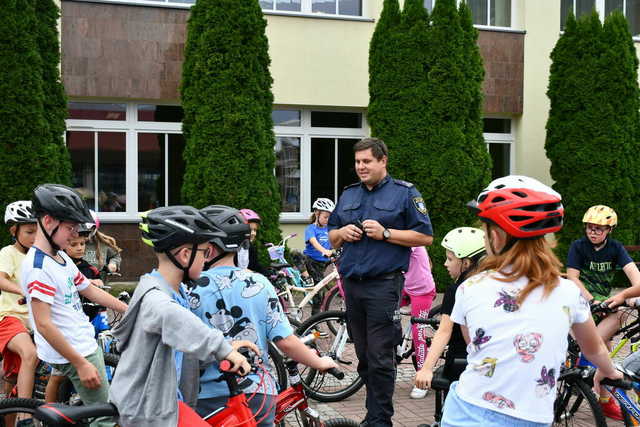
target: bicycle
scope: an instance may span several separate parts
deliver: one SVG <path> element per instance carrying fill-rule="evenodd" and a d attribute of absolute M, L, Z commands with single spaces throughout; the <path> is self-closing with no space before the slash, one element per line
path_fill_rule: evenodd
<path fill-rule="evenodd" d="M 325 288 L 335 282 L 340 286 L 340 277 L 336 265 L 337 255 L 328 259 L 333 267 L 332 271 L 328 274 L 318 283 L 311 285 L 306 285 L 302 279 L 300 272 L 295 268 L 290 265 L 284 257 L 287 240 L 298 235 L 294 233 L 286 236 L 283 239 L 278 245 L 270 245 L 268 248 L 269 254 L 272 260 L 278 262 L 270 266 L 276 271 L 269 278 L 276 288 L 278 296 L 284 311 L 288 317 L 296 322 L 302 322 L 304 314 L 304 308 L 311 302 L 313 298 Z M 305 294 L 301 301 L 296 303 L 293 292 L 297 292 Z M 326 304 L 322 303 L 321 309 L 326 311 Z M 327 294 L 324 299 L 325 302 L 330 294 Z M 331 302 L 330 299 L 327 304 Z"/>
<path fill-rule="evenodd" d="M 334 402 L 344 400 L 357 392 L 365 384 L 357 371 L 358 360 L 353 343 L 349 336 L 346 313 L 342 311 L 326 311 L 309 318 L 297 329 L 296 334 L 300 336 L 305 336 L 310 333 L 318 333 L 319 337 L 311 344 L 321 355 L 331 357 L 345 374 L 344 379 L 340 380 L 317 371 L 311 368 L 305 367 L 301 370 L 302 383 L 310 397 L 321 402 Z M 425 319 L 413 318 L 404 331 L 402 344 L 396 348 L 396 359 L 397 363 L 412 357 L 414 369 L 417 369 L 413 345 L 411 325 Z M 427 341 L 428 345 L 435 332 L 433 325 L 439 322 L 441 305 L 431 309 L 429 316 L 432 320 L 432 326 L 426 325 L 430 330 Z"/>
<path fill-rule="evenodd" d="M 569 335 L 567 357 L 565 365 L 561 367 L 560 374 L 556 383 L 557 395 L 554 405 L 554 425 L 562 426 L 579 425 L 587 421 L 594 422 L 596 426 L 603 426 L 610 425 L 616 421 L 605 419 L 596 396 L 591 389 L 595 370 L 594 366 L 581 356 L 580 349 L 576 341 Z M 625 322 L 629 317 L 633 317 L 632 321 L 621 327 L 615 335 L 622 334 L 622 338 L 611 352 L 610 357 L 615 358 L 627 344 L 631 343 L 632 350 L 637 347 L 637 343 L 640 338 L 640 320 L 637 315 L 633 316 L 633 309 L 625 318 Z M 616 309 L 611 309 L 604 304 L 593 305 L 591 311 L 596 316 L 609 313 Z M 588 410 L 580 410 L 584 401 L 588 402 Z"/>
<path fill-rule="evenodd" d="M 322 422 L 317 411 L 309 407 L 305 391 L 301 385 L 296 362 L 288 359 L 286 365 L 292 386 L 277 396 L 275 424 L 283 427 L 285 418 L 294 412 L 301 425 L 312 427 L 354 427 L 359 425 L 356 421 L 345 419 L 333 419 Z M 225 406 L 203 418 L 209 425 L 224 427 L 243 425 L 250 427 L 256 425 L 256 419 L 247 406 L 247 399 L 242 389 L 242 382 L 238 381 L 239 377 L 229 371 L 231 366 L 228 361 L 222 361 L 219 368 L 223 374 L 223 378 L 230 390 L 230 396 Z M 87 425 L 90 420 L 99 416 L 117 416 L 117 408 L 111 404 L 99 404 L 76 408 L 57 404 L 53 405 L 45 404 L 37 406 L 32 413 L 36 421 L 43 421 L 50 426 Z M 253 357 L 249 357 L 253 370 L 259 370 L 261 364 Z M 307 343 L 317 339 L 316 334 L 302 338 Z M 19 409 L 20 402 L 15 402 L 15 406 L 7 409 Z M 340 372 L 334 369 L 330 373 L 340 377 Z"/>

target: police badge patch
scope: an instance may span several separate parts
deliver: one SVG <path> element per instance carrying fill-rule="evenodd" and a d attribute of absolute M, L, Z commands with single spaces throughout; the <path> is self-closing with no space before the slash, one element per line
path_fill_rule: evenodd
<path fill-rule="evenodd" d="M 413 202 L 416 209 L 417 210 L 421 213 L 425 215 L 427 214 L 427 211 L 423 198 L 419 197 L 415 197 L 414 199 L 413 197 Z"/>

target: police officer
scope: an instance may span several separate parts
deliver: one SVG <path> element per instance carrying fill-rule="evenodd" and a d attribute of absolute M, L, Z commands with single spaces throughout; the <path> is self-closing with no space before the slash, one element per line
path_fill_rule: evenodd
<path fill-rule="evenodd" d="M 365 138 L 354 145 L 355 166 L 360 182 L 346 187 L 329 220 L 329 238 L 334 248 L 344 247 L 339 268 L 346 294 L 346 305 L 348 322 L 359 361 L 358 371 L 366 386 L 366 400 L 367 414 L 362 425 L 373 426 L 390 426 L 393 413 L 392 399 L 396 374 L 395 359 L 395 346 L 401 342 L 402 334 L 398 309 L 404 278 L 402 272 L 407 270 L 411 247 L 432 244 L 432 228 L 422 197 L 413 184 L 390 177 L 386 171 L 388 151 L 382 139 Z"/>

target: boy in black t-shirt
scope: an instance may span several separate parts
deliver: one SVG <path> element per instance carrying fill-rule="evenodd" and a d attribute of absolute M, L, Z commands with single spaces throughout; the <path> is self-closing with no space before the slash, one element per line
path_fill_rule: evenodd
<path fill-rule="evenodd" d="M 603 205 L 597 205 L 588 209 L 582 220 L 585 225 L 585 236 L 573 242 L 570 248 L 567 263 L 567 277 L 573 281 L 579 286 L 584 297 L 589 301 L 605 301 L 611 308 L 624 303 L 626 299 L 640 295 L 640 271 L 620 242 L 611 238 L 610 235 L 617 224 L 617 215 L 613 209 Z M 612 337 L 619 328 L 622 310 L 607 316 L 599 323 L 597 328 L 600 335 L 608 346 Z M 622 269 L 632 286 L 610 298 L 612 281 L 617 267 Z M 616 401 L 610 398 L 604 389 L 600 399 L 606 416 L 616 419 L 622 419 L 622 415 Z"/>

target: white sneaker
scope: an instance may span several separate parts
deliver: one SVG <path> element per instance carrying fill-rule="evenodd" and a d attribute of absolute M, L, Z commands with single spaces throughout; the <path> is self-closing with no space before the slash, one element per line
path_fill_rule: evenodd
<path fill-rule="evenodd" d="M 428 393 L 428 389 L 421 389 L 414 386 L 410 394 L 410 398 L 413 399 L 421 399 L 425 397 Z"/>

